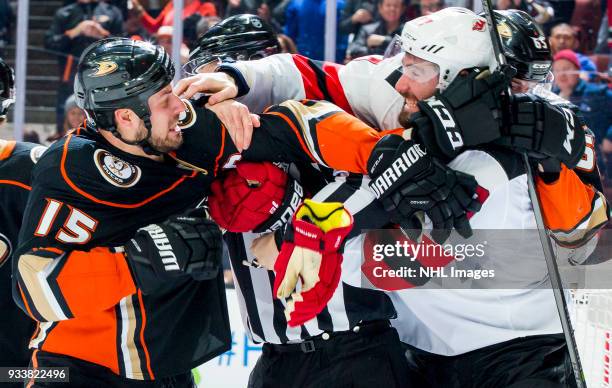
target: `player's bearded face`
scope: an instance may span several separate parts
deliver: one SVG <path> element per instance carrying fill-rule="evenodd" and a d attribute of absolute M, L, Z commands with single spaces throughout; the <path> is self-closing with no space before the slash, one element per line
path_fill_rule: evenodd
<path fill-rule="evenodd" d="M 410 54 L 406 53 L 402 61 L 402 75 L 396 83 L 395 88 L 405 99 L 405 104 L 398 118 L 401 125 L 405 127 L 409 126 L 409 117 L 418 110 L 417 102 L 428 98 L 434 95 L 439 79 L 439 67 L 435 64 L 416 57 Z"/>
<path fill-rule="evenodd" d="M 169 84 L 168 86 L 149 98 L 149 104 L 151 111 L 151 126 L 152 124 L 151 136 L 148 141 L 151 146 L 156 150 L 160 152 L 167 152 L 175 150 L 179 148 L 183 141 L 182 133 L 178 125 L 179 115 L 185 108 L 182 102 L 173 92 Z M 146 136 L 146 126 L 142 122 L 139 131 L 144 131 L 144 136 Z"/>

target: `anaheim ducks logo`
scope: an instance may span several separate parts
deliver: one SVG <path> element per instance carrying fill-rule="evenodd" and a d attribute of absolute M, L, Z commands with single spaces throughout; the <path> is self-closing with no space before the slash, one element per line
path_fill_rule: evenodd
<path fill-rule="evenodd" d="M 497 24 L 497 28 L 499 35 L 505 38 L 511 38 L 513 34 L 511 28 L 504 22 Z"/>
<path fill-rule="evenodd" d="M 141 172 L 140 168 L 129 163 L 111 154 L 107 150 L 99 149 L 94 152 L 94 162 L 103 177 L 110 183 L 117 187 L 128 188 L 134 186 L 139 180 L 141 176 Z"/>
<path fill-rule="evenodd" d="M 0 267 L 1 267 L 5 264 L 11 253 L 12 249 L 10 241 L 6 236 L 1 233 L 0 234 Z"/>
<path fill-rule="evenodd" d="M 95 63 L 98 67 L 94 73 L 90 74 L 91 77 L 99 77 L 107 75 L 112 73 L 118 69 L 118 65 L 115 62 L 111 61 L 103 61 Z"/>
<path fill-rule="evenodd" d="M 43 146 L 37 146 L 33 148 L 32 148 L 30 152 L 30 157 L 33 163 L 36 164 L 42 155 L 47 149 L 47 147 Z"/>

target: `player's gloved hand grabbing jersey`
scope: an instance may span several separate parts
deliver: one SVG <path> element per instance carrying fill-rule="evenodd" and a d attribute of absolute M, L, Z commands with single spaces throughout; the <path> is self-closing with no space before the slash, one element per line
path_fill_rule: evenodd
<path fill-rule="evenodd" d="M 227 171 L 225 175 L 214 181 L 211 186 L 211 194 L 208 199 L 208 203 L 211 216 L 220 227 L 231 232 L 242 232 L 253 231 L 257 233 L 262 233 L 279 229 L 288 223 L 303 198 L 303 190 L 300 184 L 279 167 L 269 162 L 239 162 L 234 169 Z"/>
<path fill-rule="evenodd" d="M 211 220 L 207 216 L 204 208 L 198 208 L 173 216 L 166 221 L 158 224 L 152 224 L 138 230 L 134 237 L 125 245 L 125 253 L 137 286 L 146 294 L 153 292 L 166 281 L 186 276 L 190 276 L 196 280 L 208 280 L 217 276 L 221 264 L 222 254 L 222 235 L 218 226 Z"/>
<path fill-rule="evenodd" d="M 289 326 L 298 326 L 313 318 L 320 313 L 330 300 L 340 281 L 343 245 L 346 237 L 353 227 L 353 218 L 341 203 L 321 203 L 306 199 L 295 214 L 285 233 L 283 245 L 274 266 L 276 276 L 274 284 L 274 295 L 278 298 L 291 298 L 286 307 L 285 313 Z M 298 279 L 301 279 L 301 288 L 296 290 Z"/>
<path fill-rule="evenodd" d="M 410 140 L 405 140 L 399 135 L 385 135 L 375 146 L 368 161 L 368 170 L 371 178 L 370 187 L 382 202 L 385 209 L 391 213 L 391 220 L 397 223 L 414 239 L 419 236 L 422 226 L 415 213 L 423 210 L 429 217 L 433 224 L 432 238 L 440 244 L 448 238 L 453 227 L 465 238 L 473 234 L 467 218 L 467 212 L 477 212 L 482 207 L 476 196 L 478 185 L 474 177 L 451 169 L 426 153 L 424 148 Z"/>
<path fill-rule="evenodd" d="M 509 66 L 505 66 L 500 70 L 491 73 L 487 70 L 472 69 L 466 74 L 459 74 L 443 93 L 438 92 L 433 96 L 417 103 L 420 111 L 412 115 L 410 119 L 413 129 L 412 138 L 418 143 L 422 144 L 435 156 L 449 159 L 454 157 L 465 147 L 488 143 L 500 137 L 502 124 L 502 102 L 500 96 L 508 87 L 516 71 Z"/>

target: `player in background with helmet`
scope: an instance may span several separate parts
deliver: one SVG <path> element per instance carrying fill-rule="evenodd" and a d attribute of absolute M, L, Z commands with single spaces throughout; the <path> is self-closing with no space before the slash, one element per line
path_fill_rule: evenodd
<path fill-rule="evenodd" d="M 186 72 L 190 75 L 200 72 L 214 71 L 221 62 L 245 61 L 259 59 L 280 52 L 280 45 L 276 34 L 270 25 L 258 16 L 249 14 L 239 14 L 227 18 L 214 25 L 197 39 L 196 47 L 190 54 L 189 61 L 185 67 Z"/>
<path fill-rule="evenodd" d="M 13 297 L 20 307 L 39 323 L 29 347 L 33 349 L 31 367 L 70 367 L 70 383 L 75 386 L 160 386 L 193 387 L 191 369 L 228 349 L 230 339 L 223 280 L 218 268 L 221 257 L 221 232 L 215 224 L 197 211 L 182 213 L 188 205 L 194 207 L 203 197 L 206 180 L 201 174 L 179 168 L 161 154 L 179 147 L 183 138 L 176 124 L 185 105 L 172 93 L 170 83 L 174 75 L 173 64 L 163 49 L 144 42 L 115 38 L 95 42 L 82 55 L 75 86 L 77 101 L 90 117 L 87 126 L 51 145 L 32 172 L 32 184 L 13 264 Z M 41 378 L 30 386 L 51 386 Z"/>
<path fill-rule="evenodd" d="M 46 147 L 37 144 L 4 140 L 0 138 L 0 308 L 2 315 L 0 322 L 0 367 L 27 367 L 31 353 L 27 345 L 36 327 L 35 322 L 16 306 L 12 298 L 11 285 L 11 263 L 13 251 L 16 247 L 21 222 L 30 189 L 30 173 L 33 167 Z M 14 84 L 13 71 L 0 57 L 0 127 L 5 122 L 7 113 L 14 101 Z"/>

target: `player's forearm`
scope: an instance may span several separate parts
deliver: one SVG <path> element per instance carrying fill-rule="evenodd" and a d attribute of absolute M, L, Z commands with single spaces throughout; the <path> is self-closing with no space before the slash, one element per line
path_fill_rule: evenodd
<path fill-rule="evenodd" d="M 14 275 L 17 282 L 16 297 L 24 311 L 33 318 L 39 321 L 59 321 L 106 310 L 117 304 L 121 299 L 136 292 L 136 288 L 123 253 L 114 252 L 107 248 L 95 248 L 89 251 L 76 251 L 66 252 L 53 248 L 41 248 L 31 250 L 20 256 L 14 270 Z"/>
<path fill-rule="evenodd" d="M 243 157 L 255 161 L 264 160 L 290 162 L 314 162 L 334 169 L 363 174 L 367 174 L 367 162 L 373 148 L 383 134 L 332 104 L 326 102 L 304 101 L 306 102 L 287 101 L 272 108 L 261 117 L 262 126 L 254 131 L 252 146 L 243 153 Z M 404 129 L 396 129 L 392 133 L 401 133 Z M 260 145 L 265 144 L 264 150 Z"/>
<path fill-rule="evenodd" d="M 251 111 L 256 112 L 262 112 L 269 106 L 291 99 L 302 99 L 306 97 L 301 75 L 292 58 L 292 54 L 280 54 L 258 60 L 239 62 L 233 64 L 225 65 L 221 68 L 227 68 L 231 67 L 237 70 L 243 78 L 246 83 L 246 87 L 247 93 L 236 100 L 248 106 Z"/>

